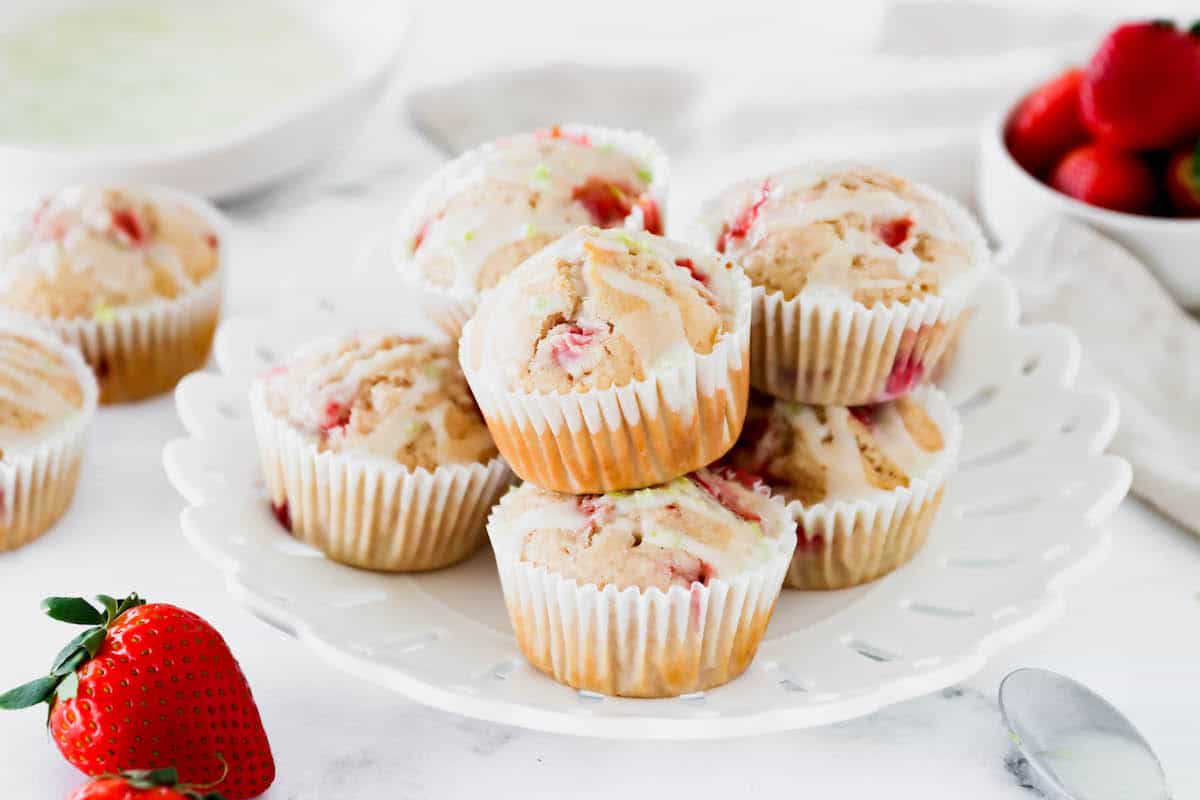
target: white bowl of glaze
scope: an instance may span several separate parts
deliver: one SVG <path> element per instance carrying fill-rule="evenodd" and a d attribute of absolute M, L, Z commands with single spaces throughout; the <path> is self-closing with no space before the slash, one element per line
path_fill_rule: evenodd
<path fill-rule="evenodd" d="M 410 24 L 409 4 L 396 0 L 351 0 L 335 3 L 324 0 L 276 0 L 275 4 L 310 22 L 317 30 L 329 36 L 348 61 L 346 75 L 325 88 L 298 97 L 226 129 L 180 143 L 88 148 L 0 140 L 0 171 L 5 185 L 0 191 L 28 196 L 75 182 L 108 180 L 161 184 L 214 199 L 229 198 L 277 183 L 326 157 L 357 128 L 357 124 L 380 97 L 398 63 Z M 86 4 L 86 0 L 6 0 L 0 4 L 0 35 L 41 18 Z"/>
<path fill-rule="evenodd" d="M 1086 223 L 1120 243 L 1147 265 L 1184 308 L 1200 309 L 1200 219 L 1176 219 L 1129 214 L 1091 206 L 1061 193 L 1042 183 L 1027 172 L 1013 159 L 1004 141 L 1006 127 L 1011 114 L 1010 110 L 993 115 L 982 127 L 979 144 L 978 202 L 982 217 L 990 234 L 1008 246 L 1017 244 L 1030 227 L 1054 215 L 1065 215 Z M 1008 109 L 1016 109 L 1016 101 Z"/>

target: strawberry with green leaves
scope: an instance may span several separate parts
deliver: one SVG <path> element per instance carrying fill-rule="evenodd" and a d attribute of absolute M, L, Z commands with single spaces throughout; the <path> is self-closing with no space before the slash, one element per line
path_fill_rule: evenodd
<path fill-rule="evenodd" d="M 109 776 L 100 776 L 79 787 L 69 795 L 68 800 L 226 800 L 221 794 L 208 790 L 212 787 L 181 783 L 176 770 L 170 767 L 151 770 L 132 770 Z"/>
<path fill-rule="evenodd" d="M 87 627 L 59 652 L 48 674 L 0 695 L 0 708 L 17 709 L 48 703 L 50 734 L 68 761 L 88 775 L 112 775 L 126 769 L 153 770 L 174 766 L 182 780 L 192 785 L 209 785 L 230 800 L 242 800 L 262 794 L 273 781 L 275 769 L 267 738 L 247 681 L 221 635 L 199 616 L 168 604 L 146 603 L 133 593 L 122 600 L 98 595 L 99 610 L 82 598 L 52 597 L 43 602 L 44 611 L 53 619 Z"/>

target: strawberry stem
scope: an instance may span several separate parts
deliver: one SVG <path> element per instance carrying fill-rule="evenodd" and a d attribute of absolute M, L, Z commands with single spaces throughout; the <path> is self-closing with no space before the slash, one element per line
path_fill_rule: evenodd
<path fill-rule="evenodd" d="M 71 624 L 80 624 L 92 626 L 76 636 L 56 655 L 49 674 L 0 694 L 0 709 L 16 710 L 31 707 L 44 702 L 51 703 L 54 698 L 67 699 L 73 696 L 78 683 L 76 670 L 93 658 L 103 645 L 109 627 L 125 612 L 145 603 L 135 592 L 119 601 L 107 595 L 98 595 L 95 600 L 104 608 L 103 613 L 81 597 L 48 597 L 41 603 L 44 612 L 53 619 Z"/>

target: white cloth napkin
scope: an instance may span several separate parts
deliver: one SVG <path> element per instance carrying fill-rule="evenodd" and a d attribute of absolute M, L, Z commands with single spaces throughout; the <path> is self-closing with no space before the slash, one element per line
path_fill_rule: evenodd
<path fill-rule="evenodd" d="M 1195 533 L 1200 522 L 1200 391 L 1200 324 L 1179 308 L 1142 263 L 1121 246 L 1082 223 L 1060 216 L 1033 228 L 1001 262 L 1018 287 L 1023 315 L 1030 321 L 1060 323 L 1074 329 L 1083 344 L 1085 379 L 1113 390 L 1120 400 L 1122 419 L 1111 449 L 1129 460 L 1134 467 L 1133 490 Z"/>
<path fill-rule="evenodd" d="M 791 65 L 773 61 L 770 74 L 747 69 L 757 59 L 744 57 L 754 40 L 738 45 L 736 35 L 713 44 L 714 63 L 672 69 L 623 66 L 617 63 L 529 65 L 421 87 L 410 93 L 408 109 L 413 122 L 450 154 L 516 130 L 570 120 L 640 128 L 659 138 L 671 153 L 673 169 L 667 228 L 678 230 L 707 194 L 739 178 L 806 159 L 850 157 L 875 162 L 935 185 L 971 204 L 974 196 L 975 132 L 988 113 L 1013 102 L 1020 91 L 1065 65 L 1079 62 L 1112 22 L 1077 12 L 1005 7 L 985 2 L 904 2 L 885 7 L 873 40 L 860 50 L 806 61 L 799 51 Z M 1056 220 L 1032 233 L 1011 263 L 1030 320 L 1060 321 L 1076 329 L 1082 341 L 1086 368 L 1121 397 L 1124 417 L 1111 450 L 1129 459 L 1135 468 L 1134 489 L 1181 523 L 1200 527 L 1200 420 L 1193 417 L 1200 397 L 1200 329 L 1171 302 L 1142 264 L 1114 244 L 1078 224 Z"/>

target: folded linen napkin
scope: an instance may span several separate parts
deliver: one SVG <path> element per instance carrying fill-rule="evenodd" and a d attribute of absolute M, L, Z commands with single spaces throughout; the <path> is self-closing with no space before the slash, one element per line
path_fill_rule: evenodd
<path fill-rule="evenodd" d="M 1122 419 L 1111 449 L 1129 460 L 1134 469 L 1133 490 L 1185 526 L 1200 533 L 1200 398 L 1200 324 L 1181 309 L 1139 260 L 1115 242 L 1082 223 L 1065 217 L 1055 217 L 1035 226 L 1001 261 L 1004 271 L 1014 279 L 1020 296 L 1023 316 L 1030 321 L 1062 323 L 1075 331 L 1083 345 L 1085 379 L 1113 390 L 1120 400 Z"/>

